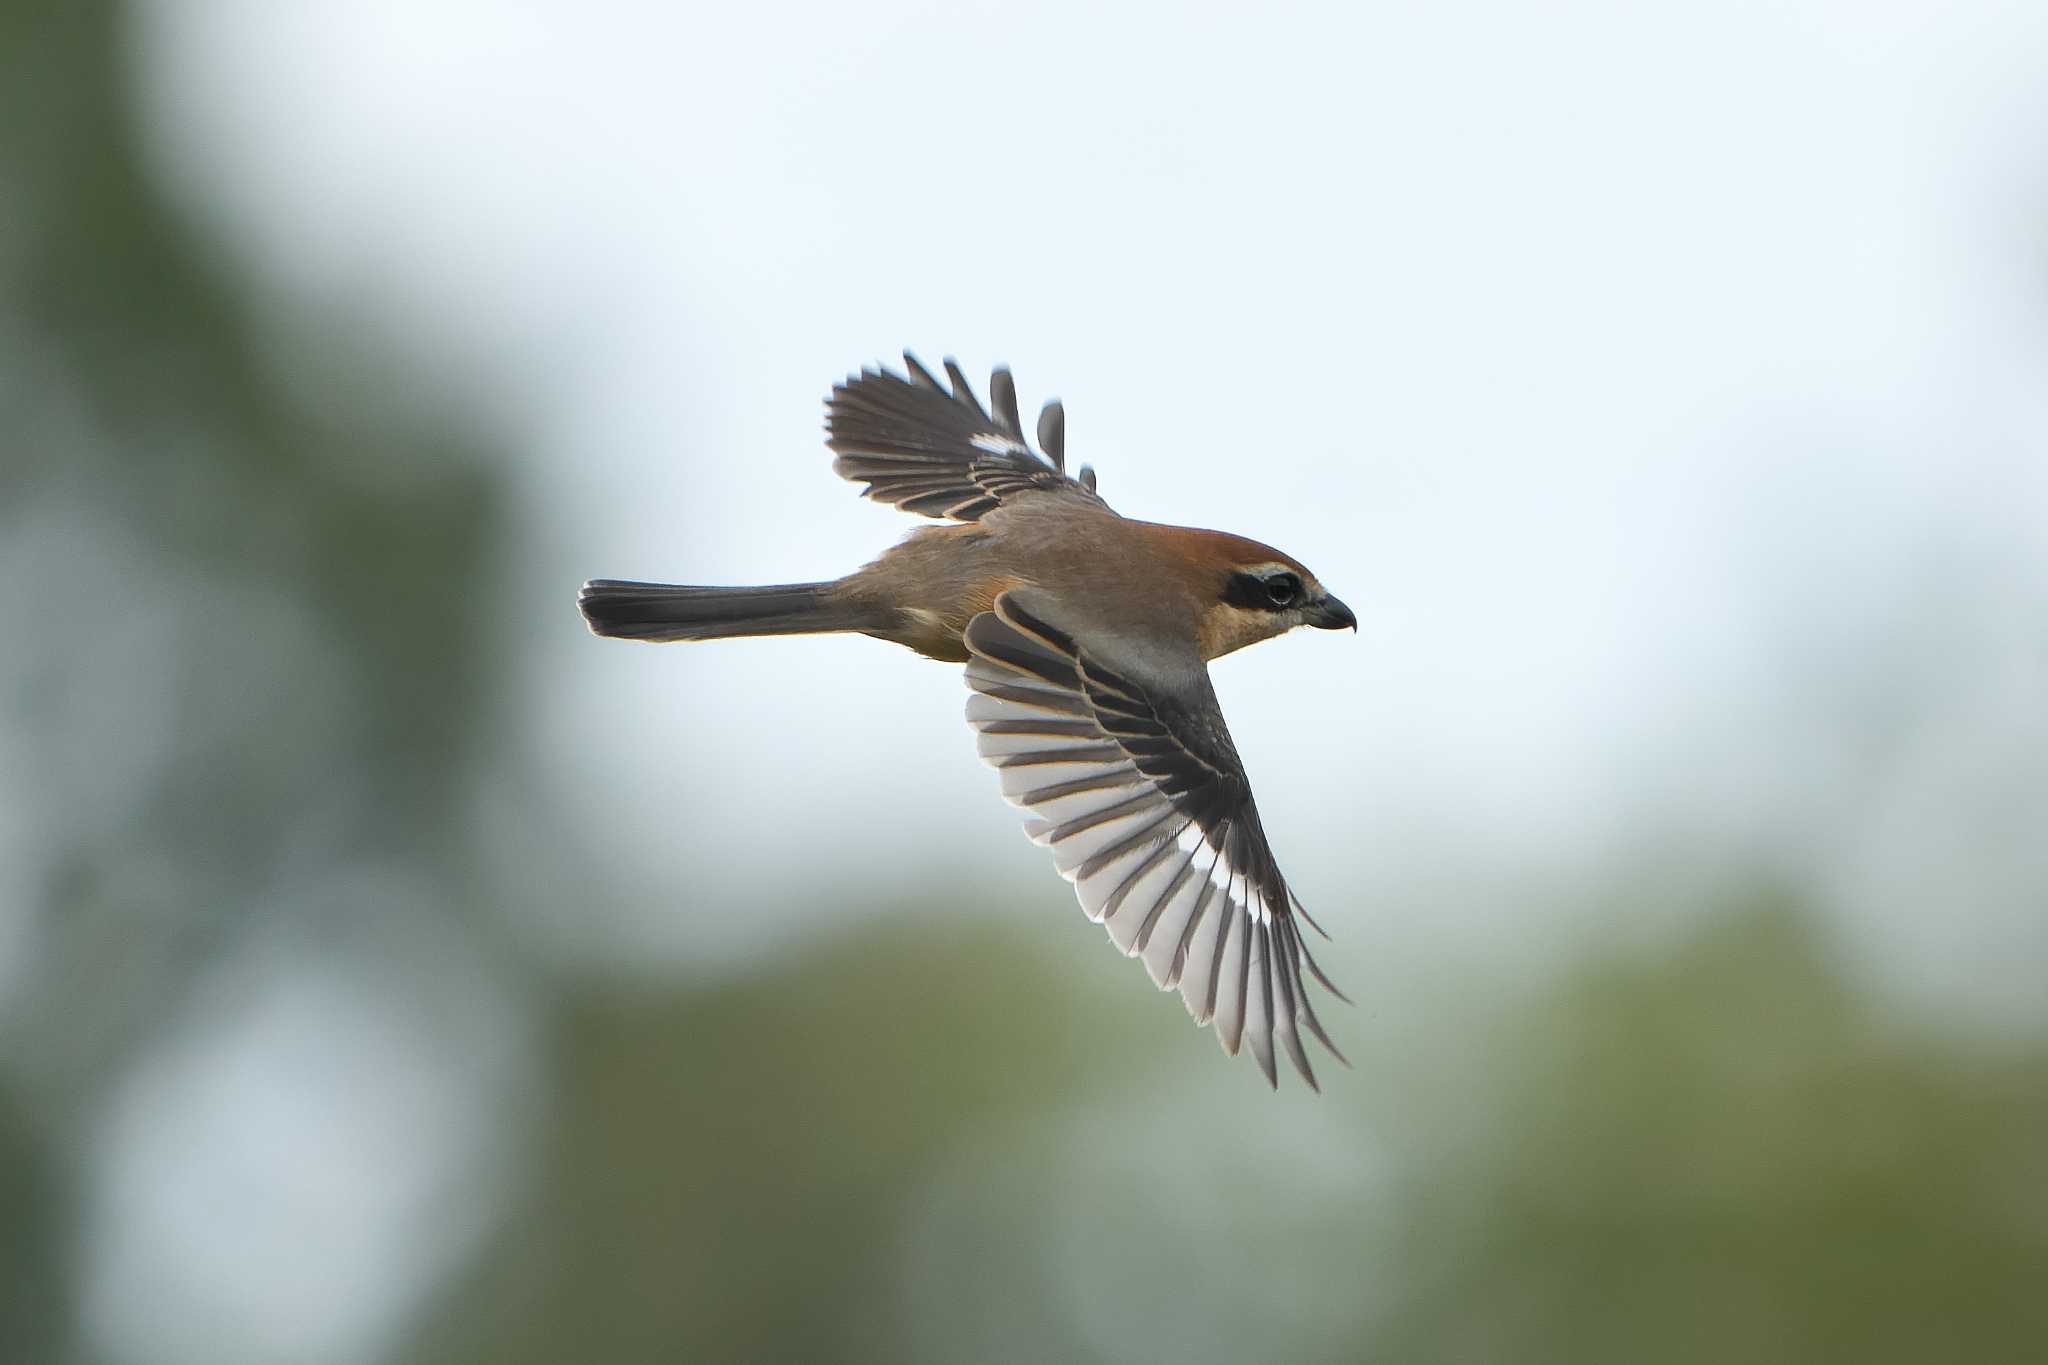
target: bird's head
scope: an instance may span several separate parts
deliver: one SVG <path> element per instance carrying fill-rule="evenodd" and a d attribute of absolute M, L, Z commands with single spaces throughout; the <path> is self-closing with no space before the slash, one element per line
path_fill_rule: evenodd
<path fill-rule="evenodd" d="M 1209 660 L 1304 625 L 1324 629 L 1357 628 L 1356 616 L 1341 600 L 1330 594 L 1303 564 L 1270 546 L 1228 533 L 1167 528 L 1175 531 L 1173 548 L 1186 566 L 1198 605 L 1197 625 L 1203 657 Z"/>

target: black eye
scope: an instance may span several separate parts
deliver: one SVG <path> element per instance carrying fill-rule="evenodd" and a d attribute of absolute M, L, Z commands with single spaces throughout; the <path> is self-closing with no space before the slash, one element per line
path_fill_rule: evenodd
<path fill-rule="evenodd" d="M 1286 607 L 1296 602 L 1301 592 L 1301 583 L 1297 576 L 1289 572 L 1280 572 L 1263 579 L 1263 588 L 1270 601 L 1277 607 Z"/>

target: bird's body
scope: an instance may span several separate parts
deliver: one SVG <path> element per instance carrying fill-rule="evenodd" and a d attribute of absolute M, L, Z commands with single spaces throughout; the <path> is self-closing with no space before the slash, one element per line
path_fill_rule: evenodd
<path fill-rule="evenodd" d="M 921 528 L 836 586 L 845 601 L 873 604 L 884 627 L 870 632 L 946 662 L 967 662 L 962 636 L 973 616 L 992 609 L 996 597 L 1012 586 L 1030 583 L 1072 605 L 1079 625 L 1134 646 L 1147 639 L 1194 640 L 1204 662 L 1278 632 L 1267 619 L 1240 612 L 1208 621 L 1198 608 L 1196 590 L 1209 576 L 1204 567 L 1221 553 L 1248 560 L 1280 562 L 1279 552 L 1237 536 L 1126 519 L 1098 502 L 1039 497 L 996 508 L 974 523 Z M 1101 592 L 1107 574 L 1123 591 Z M 1076 539 L 1084 539 L 1090 553 L 1074 555 Z"/>
<path fill-rule="evenodd" d="M 1034 813 L 1026 832 L 1051 847 L 1086 908 L 1162 987 L 1179 987 L 1198 1023 L 1216 1019 L 1227 1051 L 1248 1035 L 1270 1081 L 1276 1036 L 1312 1085 L 1297 1025 L 1327 1041 L 1303 990 L 1302 969 L 1322 980 L 1298 933 L 1300 906 L 1277 871 L 1207 675 L 1206 661 L 1301 625 L 1355 626 L 1351 613 L 1291 557 L 1243 536 L 1125 519 L 1098 496 L 1092 472 L 1064 475 L 1064 411 L 1049 404 L 1038 425 L 1050 465 L 1025 443 L 1007 370 L 991 383 L 994 416 L 983 411 L 950 361 L 951 394 L 908 354 L 909 377 L 870 370 L 837 388 L 828 403 L 829 442 L 840 474 L 869 484 L 868 496 L 951 522 L 919 529 L 860 570 L 836 581 L 757 588 L 705 588 L 599 580 L 584 585 L 580 607 L 597 634 L 649 640 L 699 640 L 750 635 L 855 632 L 895 642 L 935 660 L 966 664 L 982 756 L 1003 771 L 1005 795 Z"/>

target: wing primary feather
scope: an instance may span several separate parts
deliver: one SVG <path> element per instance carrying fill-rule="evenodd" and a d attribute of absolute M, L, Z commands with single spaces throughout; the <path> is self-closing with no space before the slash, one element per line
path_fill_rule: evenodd
<path fill-rule="evenodd" d="M 1240 875 L 1233 868 L 1226 903 L 1228 909 L 1223 958 L 1219 963 L 1219 994 L 1217 1020 L 1219 1039 L 1229 1055 L 1236 1056 L 1242 1045 L 1248 990 L 1249 935 L 1250 923 L 1234 889 Z"/>
<path fill-rule="evenodd" d="M 1133 768 L 1111 770 L 1035 788 L 1021 794 L 1017 799 L 1024 804 L 1031 805 L 1098 790 L 1112 790 L 1144 785 L 1144 779 Z"/>
<path fill-rule="evenodd" d="M 1246 1024 L 1253 1053 L 1271 1088 L 1277 1090 L 1278 1082 L 1273 1043 L 1275 1024 L 1272 978 L 1273 967 L 1269 925 L 1253 921 L 1250 925 L 1247 946 L 1247 1001 Z"/>
<path fill-rule="evenodd" d="M 1163 810 L 1159 818 L 1119 839 L 1112 845 L 1090 856 L 1071 873 L 1078 880 L 1086 879 L 1097 875 L 1116 861 L 1162 838 L 1159 832 L 1175 813 L 1170 803 L 1160 802 Z M 1122 804 L 1126 816 L 1145 813 L 1150 808 L 1143 803 L 1149 798 L 1142 796 Z"/>
<path fill-rule="evenodd" d="M 1327 977 L 1308 949 L 1306 943 L 1297 934 L 1296 942 L 1300 950 L 1303 963 L 1318 982 L 1335 997 L 1347 1004 L 1356 1004 Z"/>
<path fill-rule="evenodd" d="M 910 351 L 904 350 L 903 355 L 910 382 L 924 388 L 940 392 L 944 391 L 930 371 Z"/>
<path fill-rule="evenodd" d="M 971 385 L 958 363 L 952 357 L 946 357 L 942 362 L 950 381 L 953 399 L 971 411 L 980 421 L 987 422 L 989 417 L 982 409 Z"/>
<path fill-rule="evenodd" d="M 1215 1018 L 1222 981 L 1223 966 L 1236 916 L 1233 898 L 1230 891 L 1231 872 L 1227 865 L 1224 885 L 1218 888 L 1220 899 L 1216 911 L 1222 918 L 1217 928 L 1214 959 L 1210 965 L 1208 986 L 1202 1022 L 1206 1023 Z M 1234 1053 L 1235 1048 L 1226 1049 Z"/>
<path fill-rule="evenodd" d="M 1235 877 L 1243 892 L 1232 900 L 1236 909 L 1233 919 L 1240 927 L 1241 948 L 1232 969 L 1238 983 L 1238 998 L 1236 1002 L 1236 1017 L 1237 1046 L 1232 1053 L 1241 1050 L 1252 1001 L 1252 975 L 1251 960 L 1256 939 L 1257 923 L 1250 909 L 1248 876 L 1240 871 Z"/>
<path fill-rule="evenodd" d="M 1216 912 L 1219 917 L 1204 1009 L 1199 1021 L 1205 1025 L 1214 1024 L 1220 1042 L 1224 1039 L 1224 1031 L 1218 1019 L 1218 1009 L 1222 994 L 1224 965 L 1234 919 L 1233 907 L 1227 892 L 1221 892 Z M 1225 1051 L 1234 1055 L 1235 1048 L 1227 1042 L 1223 1043 Z"/>
<path fill-rule="evenodd" d="M 1146 951 L 1161 915 L 1179 894 L 1193 870 L 1193 863 L 1200 845 L 1195 849 L 1184 850 L 1185 855 L 1173 878 L 1157 897 L 1134 937 L 1134 953 L 1141 954 Z M 1178 832 L 1175 836 L 1176 846 L 1179 836 Z"/>
<path fill-rule="evenodd" d="M 1291 1059 L 1303 1080 L 1313 1092 L 1319 1095 L 1321 1091 L 1320 1086 L 1298 1034 L 1290 1030 L 1281 1036 Z"/>
<path fill-rule="evenodd" d="M 1333 1057 L 1348 1069 L 1353 1068 L 1348 1058 L 1334 1043 L 1329 1037 L 1308 1002 L 1305 991 L 1301 997 L 1302 1007 L 1301 1020 L 1306 1023 L 1312 1034 L 1324 1048 Z"/>
<path fill-rule="evenodd" d="M 982 695 L 1009 704 L 1085 717 L 1089 714 L 1085 700 L 1068 692 L 1022 685 L 992 683 L 978 686 L 976 690 Z"/>
<path fill-rule="evenodd" d="M 1023 436 L 1014 379 L 1008 366 L 998 366 L 991 372 L 990 393 L 993 416 L 1003 431 L 1021 441 Z"/>
<path fill-rule="evenodd" d="M 1220 887 L 1211 912 L 1216 918 L 1215 938 L 1207 971 L 1207 986 L 1199 1021 L 1206 1026 L 1216 1020 L 1223 982 L 1224 962 L 1227 952 L 1234 915 L 1234 910 L 1227 890 Z M 1234 1047 L 1225 1050 L 1234 1052 Z"/>
<path fill-rule="evenodd" d="M 1317 1040 L 1332 1056 L 1348 1069 L 1353 1069 L 1348 1058 L 1331 1040 L 1311 1007 L 1307 1007 L 1305 993 L 1303 999 L 1304 1009 L 1302 1017 Z"/>
<path fill-rule="evenodd" d="M 1171 986 L 1181 985 L 1186 968 L 1190 965 L 1190 952 L 1216 894 L 1214 871 L 1221 855 L 1218 849 L 1203 875 L 1202 886 L 1183 931 L 1167 976 L 1166 985 Z M 1192 1000 L 1186 1000 L 1191 1014 L 1197 1014 Z M 1196 1020 L 1202 1022 L 1203 1015 Z"/>
<path fill-rule="evenodd" d="M 1051 835 L 1052 842 L 1058 843 L 1104 824 L 1142 814 L 1162 805 L 1171 814 L 1171 806 L 1149 791 L 1144 792 L 1104 808 L 1059 824 Z M 1088 860 L 1077 875 L 1089 875 L 1100 868 L 1088 866 L 1111 855 L 1129 851 L 1130 842 L 1156 826 L 1156 821 L 1127 838 L 1117 840 L 1116 845 Z"/>
<path fill-rule="evenodd" d="M 1298 994 L 1296 990 L 1298 963 L 1294 955 L 1289 921 L 1277 917 L 1273 922 L 1273 939 L 1280 952 L 1272 960 L 1271 967 L 1285 1024 L 1279 1033 L 1294 1066 L 1312 1091 L 1320 1093 L 1320 1088 L 1299 1037 L 1298 1024 Z"/>
<path fill-rule="evenodd" d="M 1090 746 L 1071 746 L 1001 755 L 992 758 L 996 766 L 1003 769 L 1066 764 L 1094 764 L 1113 763 L 1123 758 L 1121 750 L 1112 743 Z"/>
<path fill-rule="evenodd" d="M 1079 739 L 1094 739 L 1098 732 L 1094 725 L 1086 719 L 1064 719 L 1016 716 L 982 722 L 979 727 L 982 733 L 996 735 L 1032 735 Z"/>
<path fill-rule="evenodd" d="M 1312 1033 L 1327 1051 L 1347 1068 L 1351 1067 L 1350 1061 L 1328 1036 L 1316 1014 L 1308 992 L 1304 985 L 1297 995 L 1299 1019 L 1306 1023 Z M 1298 933 L 1289 926 L 1290 946 L 1297 958 L 1297 962 L 1306 955 L 1306 949 Z M 1299 983 L 1298 969 L 1294 980 Z"/>
<path fill-rule="evenodd" d="M 1047 402 L 1041 410 L 1037 423 L 1037 433 L 1040 447 L 1051 460 L 1055 468 L 1064 473 L 1064 412 L 1062 403 L 1056 399 Z"/>
<path fill-rule="evenodd" d="M 1287 893 L 1289 904 L 1294 912 L 1323 938 L 1327 941 L 1334 941 L 1328 933 L 1313 916 L 1312 917 L 1290 887 Z"/>
<path fill-rule="evenodd" d="M 1179 851 L 1178 837 L 1191 821 L 1184 819 L 1178 828 L 1162 837 L 1157 847 L 1127 872 L 1105 902 L 1103 918 L 1108 919 L 1119 911 L 1135 886 L 1173 853 Z M 1156 902 L 1148 917 L 1155 915 L 1163 901 Z M 1128 852 L 1134 844 L 1135 836 L 1133 841 L 1127 841 L 1123 852 Z M 1148 828 L 1157 829 L 1164 820 Z M 1082 875 L 1086 875 L 1087 865 L 1083 866 Z"/>

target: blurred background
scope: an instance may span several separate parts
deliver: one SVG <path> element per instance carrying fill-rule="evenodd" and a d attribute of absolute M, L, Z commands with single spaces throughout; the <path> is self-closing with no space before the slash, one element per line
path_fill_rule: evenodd
<path fill-rule="evenodd" d="M 2048 20 L 2038 4 L 1102 7 L 3 1 L 0 22 L 0 1359 L 127 1365 L 698 1360 L 1903 1361 L 2035 1358 L 2048 1333 Z M 1284 868 L 1335 939 L 1321 957 L 1359 1005 L 1323 1011 L 1356 1068 L 1270 1094 L 1087 925 L 974 756 L 957 671 L 857 638 L 644 649 L 590 638 L 572 606 L 585 576 L 752 583 L 840 574 L 910 527 L 830 475 L 818 405 L 831 381 L 907 345 L 1067 402 L 1071 447 L 1122 511 L 1277 541 L 1358 608 L 1360 637 L 1294 637 L 1221 662 L 1215 676 Z"/>

